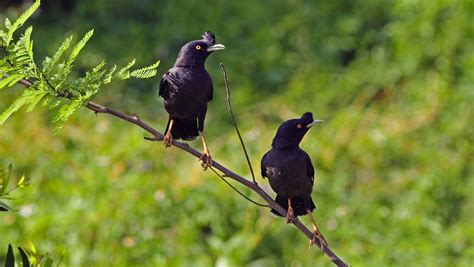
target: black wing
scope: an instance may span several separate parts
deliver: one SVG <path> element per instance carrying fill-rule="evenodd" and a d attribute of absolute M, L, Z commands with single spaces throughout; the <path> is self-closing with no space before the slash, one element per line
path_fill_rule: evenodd
<path fill-rule="evenodd" d="M 168 85 L 167 81 L 167 77 L 168 77 L 170 72 L 168 70 L 162 77 L 162 78 L 160 82 L 159 91 L 159 96 L 160 96 L 165 99 L 167 99 L 167 88 L 166 88 Z"/>
<path fill-rule="evenodd" d="M 306 164 L 307 174 L 308 176 L 311 180 L 311 184 L 314 184 L 314 180 L 315 172 L 311 159 L 307 153 L 305 151 L 306 159 Z"/>
<path fill-rule="evenodd" d="M 166 100 L 172 97 L 174 93 L 175 87 L 175 82 L 177 79 L 176 74 L 173 73 L 171 68 L 163 75 L 161 81 L 160 80 L 159 96 Z"/>

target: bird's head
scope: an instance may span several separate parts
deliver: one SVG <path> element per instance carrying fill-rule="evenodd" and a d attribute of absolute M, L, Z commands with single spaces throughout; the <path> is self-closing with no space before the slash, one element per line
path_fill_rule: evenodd
<path fill-rule="evenodd" d="M 208 31 L 203 34 L 203 35 L 201 40 L 197 40 L 186 43 L 181 49 L 179 53 L 176 61 L 175 66 L 187 67 L 192 66 L 204 66 L 204 63 L 207 58 L 212 52 L 225 49 L 224 45 L 216 43 L 215 35 L 212 32 Z"/>
<path fill-rule="evenodd" d="M 314 120 L 311 112 L 305 112 L 301 118 L 288 120 L 282 123 L 278 130 L 276 135 L 273 140 L 272 146 L 275 148 L 298 147 L 300 143 L 304 136 L 311 127 L 324 121 L 320 120 Z"/>

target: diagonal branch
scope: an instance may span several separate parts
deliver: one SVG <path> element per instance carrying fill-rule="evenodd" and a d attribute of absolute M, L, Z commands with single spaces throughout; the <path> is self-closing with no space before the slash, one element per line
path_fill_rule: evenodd
<path fill-rule="evenodd" d="M 108 114 L 136 125 L 154 136 L 154 138 L 147 138 L 148 140 L 155 141 L 162 141 L 164 136 L 154 128 L 143 121 L 136 115 L 128 115 L 99 104 L 92 102 L 87 102 L 86 107 L 96 113 L 101 113 Z M 286 210 L 279 205 L 261 188 L 255 183 L 241 176 L 222 165 L 216 161 L 212 159 L 212 167 L 221 172 L 224 176 L 232 179 L 249 188 L 260 196 L 264 200 L 267 202 L 269 207 L 276 210 L 282 215 L 286 216 Z M 326 246 L 322 246 L 318 237 L 315 243 L 318 247 L 322 247 L 323 252 L 329 257 L 334 264 L 338 266 L 347 267 L 348 265 Z M 202 154 L 198 151 L 187 144 L 173 140 L 172 145 L 198 158 L 200 158 Z M 292 223 L 309 239 L 313 238 L 313 233 L 297 218 Z M 31 81 L 25 80 L 20 80 L 19 82 L 27 87 L 33 84 Z"/>

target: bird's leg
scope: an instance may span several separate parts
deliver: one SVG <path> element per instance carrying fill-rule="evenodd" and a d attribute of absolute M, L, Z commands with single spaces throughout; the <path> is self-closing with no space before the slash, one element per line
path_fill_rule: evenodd
<path fill-rule="evenodd" d="M 166 147 L 170 147 L 172 143 L 173 139 L 172 133 L 171 133 L 174 122 L 174 121 L 175 120 L 170 118 L 169 126 L 165 135 L 164 134 L 163 145 Z"/>
<path fill-rule="evenodd" d="M 212 165 L 212 159 L 208 148 L 202 131 L 199 132 L 203 144 L 204 150 L 200 158 L 200 161 L 202 161 L 201 165 L 204 169 L 205 170 Z"/>
<path fill-rule="evenodd" d="M 287 219 L 287 223 L 291 223 L 295 219 L 294 212 L 294 211 L 291 204 L 291 198 L 288 198 L 288 202 Z"/>
<path fill-rule="evenodd" d="M 306 210 L 311 220 L 313 228 L 313 236 L 311 240 L 310 241 L 309 246 L 315 244 L 317 236 L 319 236 L 320 246 L 321 250 L 323 250 L 323 246 L 326 247 L 328 245 L 326 240 L 320 231 L 312 214 L 311 210 L 308 209 Z"/>

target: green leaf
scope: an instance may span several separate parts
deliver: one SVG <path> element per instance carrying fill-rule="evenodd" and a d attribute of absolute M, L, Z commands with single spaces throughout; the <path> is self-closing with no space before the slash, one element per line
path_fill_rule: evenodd
<path fill-rule="evenodd" d="M 53 128 L 53 133 L 56 134 L 61 130 L 65 123 L 74 112 L 81 107 L 82 103 L 83 102 L 79 99 L 74 99 L 68 104 L 62 106 L 59 110 L 57 116 L 53 119 L 53 123 L 55 123 L 56 124 L 54 130 Z"/>
<path fill-rule="evenodd" d="M 137 78 L 149 78 L 155 76 L 157 74 L 157 70 L 147 70 L 137 69 L 139 70 L 135 70 L 130 73 L 130 77 Z"/>
<path fill-rule="evenodd" d="M 4 211 L 2 212 L 9 211 L 16 211 L 13 209 L 5 203 L 1 201 L 0 202 L 0 211 Z"/>
<path fill-rule="evenodd" d="M 38 98 L 42 98 L 46 92 L 42 91 L 34 90 L 29 90 L 27 89 L 23 91 L 22 95 L 16 99 L 15 100 L 0 116 L 0 125 L 2 125 L 11 115 L 17 111 L 26 104 L 33 103 L 38 100 L 36 99 Z"/>
<path fill-rule="evenodd" d="M 43 97 L 49 93 L 48 91 L 38 91 L 38 93 L 34 99 L 30 102 L 26 111 L 29 112 L 31 112 L 36 106 L 43 98 Z"/>
<path fill-rule="evenodd" d="M 53 261 L 50 257 L 46 257 L 45 262 L 43 266 L 44 267 L 52 267 L 53 263 Z"/>
<path fill-rule="evenodd" d="M 27 184 L 26 180 L 25 175 L 22 175 L 22 176 L 18 182 L 17 183 L 17 184 L 20 188 L 26 186 Z"/>
<path fill-rule="evenodd" d="M 37 10 L 40 5 L 40 0 L 36 0 L 34 4 L 31 6 L 17 18 L 13 24 L 9 27 L 8 28 L 7 36 L 5 38 L 6 46 L 8 46 L 13 37 L 13 33 L 26 22 L 27 19 Z M 7 20 L 5 23 L 6 27 L 7 25 Z"/>
<path fill-rule="evenodd" d="M 159 60 L 152 65 L 150 65 L 150 66 L 135 70 L 130 73 L 130 77 L 139 78 L 149 78 L 154 76 L 158 73 L 157 72 L 156 68 L 159 66 L 160 62 Z"/>
<path fill-rule="evenodd" d="M 5 18 L 5 25 L 6 29 L 9 29 L 11 26 L 11 21 L 7 18 Z"/>
<path fill-rule="evenodd" d="M 27 253 L 20 247 L 18 247 L 19 252 L 22 259 L 22 263 L 23 267 L 30 267 L 30 263 Z"/>
<path fill-rule="evenodd" d="M 73 37 L 72 35 L 68 37 L 67 37 L 60 46 L 55 53 L 52 58 L 46 57 L 42 64 L 43 68 L 43 73 L 47 74 L 51 72 L 56 64 L 60 61 L 59 60 L 63 54 L 69 47 Z"/>
<path fill-rule="evenodd" d="M 29 238 L 27 241 L 28 250 L 30 253 L 31 254 L 36 257 L 37 252 L 36 248 L 33 243 Z"/>
<path fill-rule="evenodd" d="M 6 257 L 5 267 L 14 267 L 15 265 L 15 261 L 13 251 L 11 244 L 9 244 L 8 247 L 8 249 Z"/>
<path fill-rule="evenodd" d="M 94 32 L 94 29 L 93 29 L 89 31 L 85 34 L 85 35 L 74 47 L 69 57 L 68 62 L 70 66 L 74 61 L 80 52 L 92 36 Z"/>
<path fill-rule="evenodd" d="M 106 84 L 111 82 L 113 73 L 115 72 L 117 66 L 115 65 L 114 65 L 105 76 L 103 83 Z"/>
<path fill-rule="evenodd" d="M 47 108 L 51 110 L 57 107 L 61 104 L 62 101 L 60 100 L 55 101 L 54 103 L 50 104 L 51 105 Z"/>
<path fill-rule="evenodd" d="M 6 87 L 7 87 L 11 86 L 16 83 L 23 78 L 21 75 L 17 74 L 13 74 L 0 80 L 0 90 Z"/>
<path fill-rule="evenodd" d="M 130 77 L 130 73 L 129 70 L 135 63 L 135 59 L 134 59 L 130 62 L 117 73 L 117 77 L 121 79 L 128 79 Z"/>
<path fill-rule="evenodd" d="M 30 57 L 31 58 L 33 58 L 33 48 L 32 50 L 33 44 L 31 40 L 32 26 L 31 26 L 29 27 L 28 27 L 24 34 L 23 38 L 24 38 L 23 44 L 26 51 Z"/>
<path fill-rule="evenodd" d="M 11 162 L 5 171 L 2 167 L 2 169 L 0 169 L 0 180 L 3 182 L 1 182 L 0 195 L 1 196 L 5 193 L 9 183 L 12 171 L 12 166 Z"/>

